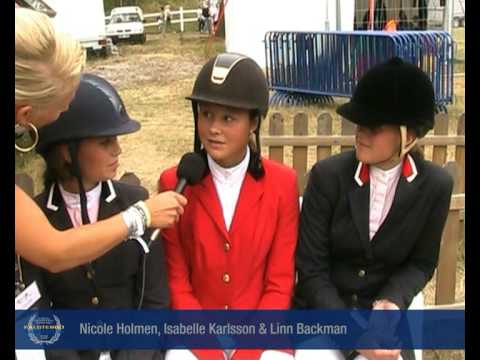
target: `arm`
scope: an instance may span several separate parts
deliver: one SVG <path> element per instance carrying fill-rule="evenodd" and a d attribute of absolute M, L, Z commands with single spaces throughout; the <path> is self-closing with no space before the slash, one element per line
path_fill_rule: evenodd
<path fill-rule="evenodd" d="M 328 191 L 334 191 L 331 184 L 325 182 L 326 178 L 333 179 L 325 169 L 319 170 L 317 166 L 312 169 L 308 184 L 304 194 L 300 219 L 299 238 L 296 253 L 296 265 L 298 273 L 297 295 L 305 302 L 308 308 L 321 309 L 342 309 L 348 307 L 339 295 L 337 289 L 330 279 L 330 258 L 329 235 L 331 218 L 334 210 L 334 206 L 324 193 Z"/>
<path fill-rule="evenodd" d="M 259 310 L 284 309 L 289 309 L 293 292 L 294 280 L 294 259 L 298 233 L 299 210 L 298 191 L 296 177 L 292 176 L 291 180 L 288 184 L 281 187 L 282 196 L 279 206 L 279 217 L 273 243 L 269 254 L 265 277 L 265 286 L 264 291 L 257 308 Z M 256 360 L 260 359 L 265 351 L 264 349 L 239 349 L 234 352 L 232 360 Z M 288 353 L 293 360 L 293 350 L 287 349 L 282 349 L 275 352 L 280 352 L 279 356 L 286 357 Z"/>
<path fill-rule="evenodd" d="M 282 196 L 279 205 L 279 216 L 274 240 L 268 256 L 265 277 L 265 284 L 264 291 L 257 308 L 259 310 L 286 309 L 290 308 L 295 278 L 294 259 L 298 233 L 299 211 L 299 194 L 298 194 L 296 177 L 292 176 L 291 181 L 287 184 L 281 187 Z"/>
<path fill-rule="evenodd" d="M 45 216 L 32 199 L 17 186 L 15 186 L 15 251 L 27 260 L 52 272 L 60 272 L 95 259 L 123 241 L 127 236 L 127 227 L 121 215 L 116 215 L 108 219 L 92 224 L 70 229 L 65 231 L 59 231 L 53 228 Z M 182 196 L 171 192 L 158 195 L 146 201 L 152 217 L 152 226 L 157 227 L 171 226 L 183 211 L 183 207 L 186 203 L 186 199 Z"/>
<path fill-rule="evenodd" d="M 87 262 L 102 255 L 125 239 L 127 235 L 127 227 L 120 214 L 106 220 L 98 223 L 64 231 L 58 231 L 51 225 L 46 217 L 32 199 L 17 186 L 15 186 L 15 251 L 27 260 L 52 272 L 59 272 Z"/>
<path fill-rule="evenodd" d="M 437 193 L 432 203 L 429 218 L 421 232 L 408 260 L 389 278 L 386 284 L 377 295 L 377 299 L 384 299 L 388 300 L 396 305 L 401 309 L 407 308 L 416 294 L 421 291 L 432 277 L 438 262 L 442 233 L 445 224 L 449 209 L 453 184 L 452 179 L 448 176 L 442 179 L 438 178 L 434 179 L 437 184 Z"/>
<path fill-rule="evenodd" d="M 179 309 L 200 310 L 203 308 L 193 293 L 190 281 L 190 268 L 180 240 L 180 234 L 179 223 L 173 227 L 162 231 L 162 235 L 167 262 L 168 282 L 170 288 L 171 302 L 172 309 Z M 158 182 L 159 192 L 174 187 L 169 185 L 163 173 Z"/>

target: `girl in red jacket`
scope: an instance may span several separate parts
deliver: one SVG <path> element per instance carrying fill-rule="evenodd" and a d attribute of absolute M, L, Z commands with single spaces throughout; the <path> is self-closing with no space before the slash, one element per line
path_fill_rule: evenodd
<path fill-rule="evenodd" d="M 177 226 L 163 233 L 167 262 L 172 308 L 177 309 L 289 309 L 294 285 L 294 253 L 296 244 L 299 212 L 296 175 L 292 169 L 261 157 L 259 137 L 260 122 L 268 110 L 268 87 L 262 70 L 252 59 L 238 54 L 225 53 L 213 58 L 204 65 L 195 82 L 192 94 L 188 99 L 192 101 L 195 126 L 195 151 L 203 155 L 208 165 L 208 170 L 201 182 L 186 188 L 184 194 L 190 201 Z M 169 350 L 166 356 L 166 360 L 211 359 L 285 360 L 294 358 L 290 351 L 240 349 L 236 350 Z M 161 173 L 158 186 L 162 190 L 174 188 L 177 181 L 175 167 Z"/>

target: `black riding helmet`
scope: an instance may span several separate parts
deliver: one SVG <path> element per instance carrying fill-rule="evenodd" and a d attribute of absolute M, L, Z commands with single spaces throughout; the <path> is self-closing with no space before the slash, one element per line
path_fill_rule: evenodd
<path fill-rule="evenodd" d="M 39 130 L 39 142 L 36 148 L 38 153 L 43 154 L 54 145 L 60 143 L 66 143 L 72 140 L 77 140 L 85 138 L 120 135 L 134 132 L 140 129 L 140 124 L 135 120 L 131 119 L 127 113 L 122 100 L 118 93 L 112 85 L 104 79 L 94 74 L 82 74 L 79 86 L 74 98 L 70 105 L 68 110 L 60 115 L 58 120 L 44 127 Z"/>
<path fill-rule="evenodd" d="M 104 79 L 94 74 L 82 74 L 79 86 L 74 98 L 70 105 L 68 110 L 61 114 L 57 120 L 39 130 L 39 142 L 36 150 L 47 160 L 49 152 L 53 150 L 57 144 L 67 144 L 72 163 L 69 167 L 70 174 L 77 178 L 79 184 L 82 216 L 83 223 L 90 223 L 86 209 L 86 199 L 81 172 L 78 162 L 78 146 L 81 140 L 87 138 L 122 135 L 134 132 L 140 129 L 140 124 L 128 116 L 122 100 L 118 93 L 112 85 Z"/>
<path fill-rule="evenodd" d="M 201 146 L 197 128 L 198 114 L 197 107 L 199 102 L 206 102 L 248 110 L 256 112 L 258 120 L 257 127 L 254 132 L 255 133 L 256 149 L 251 149 L 252 153 L 249 169 L 255 178 L 263 177 L 263 170 L 260 159 L 260 144 L 259 133 L 262 117 L 265 117 L 268 111 L 269 97 L 268 85 L 263 71 L 255 61 L 243 55 L 234 53 L 222 53 L 211 59 L 204 65 L 197 77 L 191 94 L 187 99 L 191 100 L 194 116 L 195 127 L 194 150 L 201 153 Z"/>
<path fill-rule="evenodd" d="M 349 103 L 337 107 L 337 113 L 349 120 L 361 126 L 372 127 L 385 124 L 402 125 L 415 130 L 418 138 L 422 137 L 434 126 L 435 104 L 434 89 L 429 77 L 415 65 L 405 62 L 397 56 L 384 63 L 371 67 L 360 80 Z"/>

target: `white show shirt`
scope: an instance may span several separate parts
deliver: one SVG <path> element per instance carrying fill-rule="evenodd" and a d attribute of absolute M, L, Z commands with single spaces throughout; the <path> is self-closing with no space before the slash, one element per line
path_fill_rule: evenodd
<path fill-rule="evenodd" d="M 402 163 L 400 163 L 396 166 L 386 171 L 374 166 L 370 166 L 369 170 L 370 174 L 370 201 L 369 232 L 370 240 L 371 240 L 385 219 L 392 205 L 396 190 L 397 185 L 401 175 L 402 169 Z"/>
<path fill-rule="evenodd" d="M 221 205 L 227 231 L 229 230 L 233 218 L 241 187 L 247 171 L 250 158 L 250 151 L 247 145 L 246 155 L 243 160 L 236 166 L 229 168 L 222 167 L 218 164 L 207 154 L 208 165 L 212 175 L 213 180 Z"/>

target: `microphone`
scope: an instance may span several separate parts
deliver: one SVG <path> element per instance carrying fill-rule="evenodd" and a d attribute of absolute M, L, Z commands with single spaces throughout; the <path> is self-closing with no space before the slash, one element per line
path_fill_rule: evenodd
<path fill-rule="evenodd" d="M 199 154 L 195 152 L 191 152 L 183 155 L 178 165 L 176 174 L 178 180 L 174 191 L 178 193 L 182 193 L 187 185 L 194 185 L 200 182 L 204 176 L 207 169 L 207 165 L 203 157 Z M 153 241 L 158 237 L 160 230 L 156 229 L 152 234 L 150 240 Z"/>
<path fill-rule="evenodd" d="M 204 176 L 207 167 L 203 157 L 199 154 L 195 152 L 191 152 L 183 155 L 179 163 L 176 174 L 178 180 L 174 191 L 178 193 L 182 193 L 187 185 L 194 185 L 201 181 Z"/>

